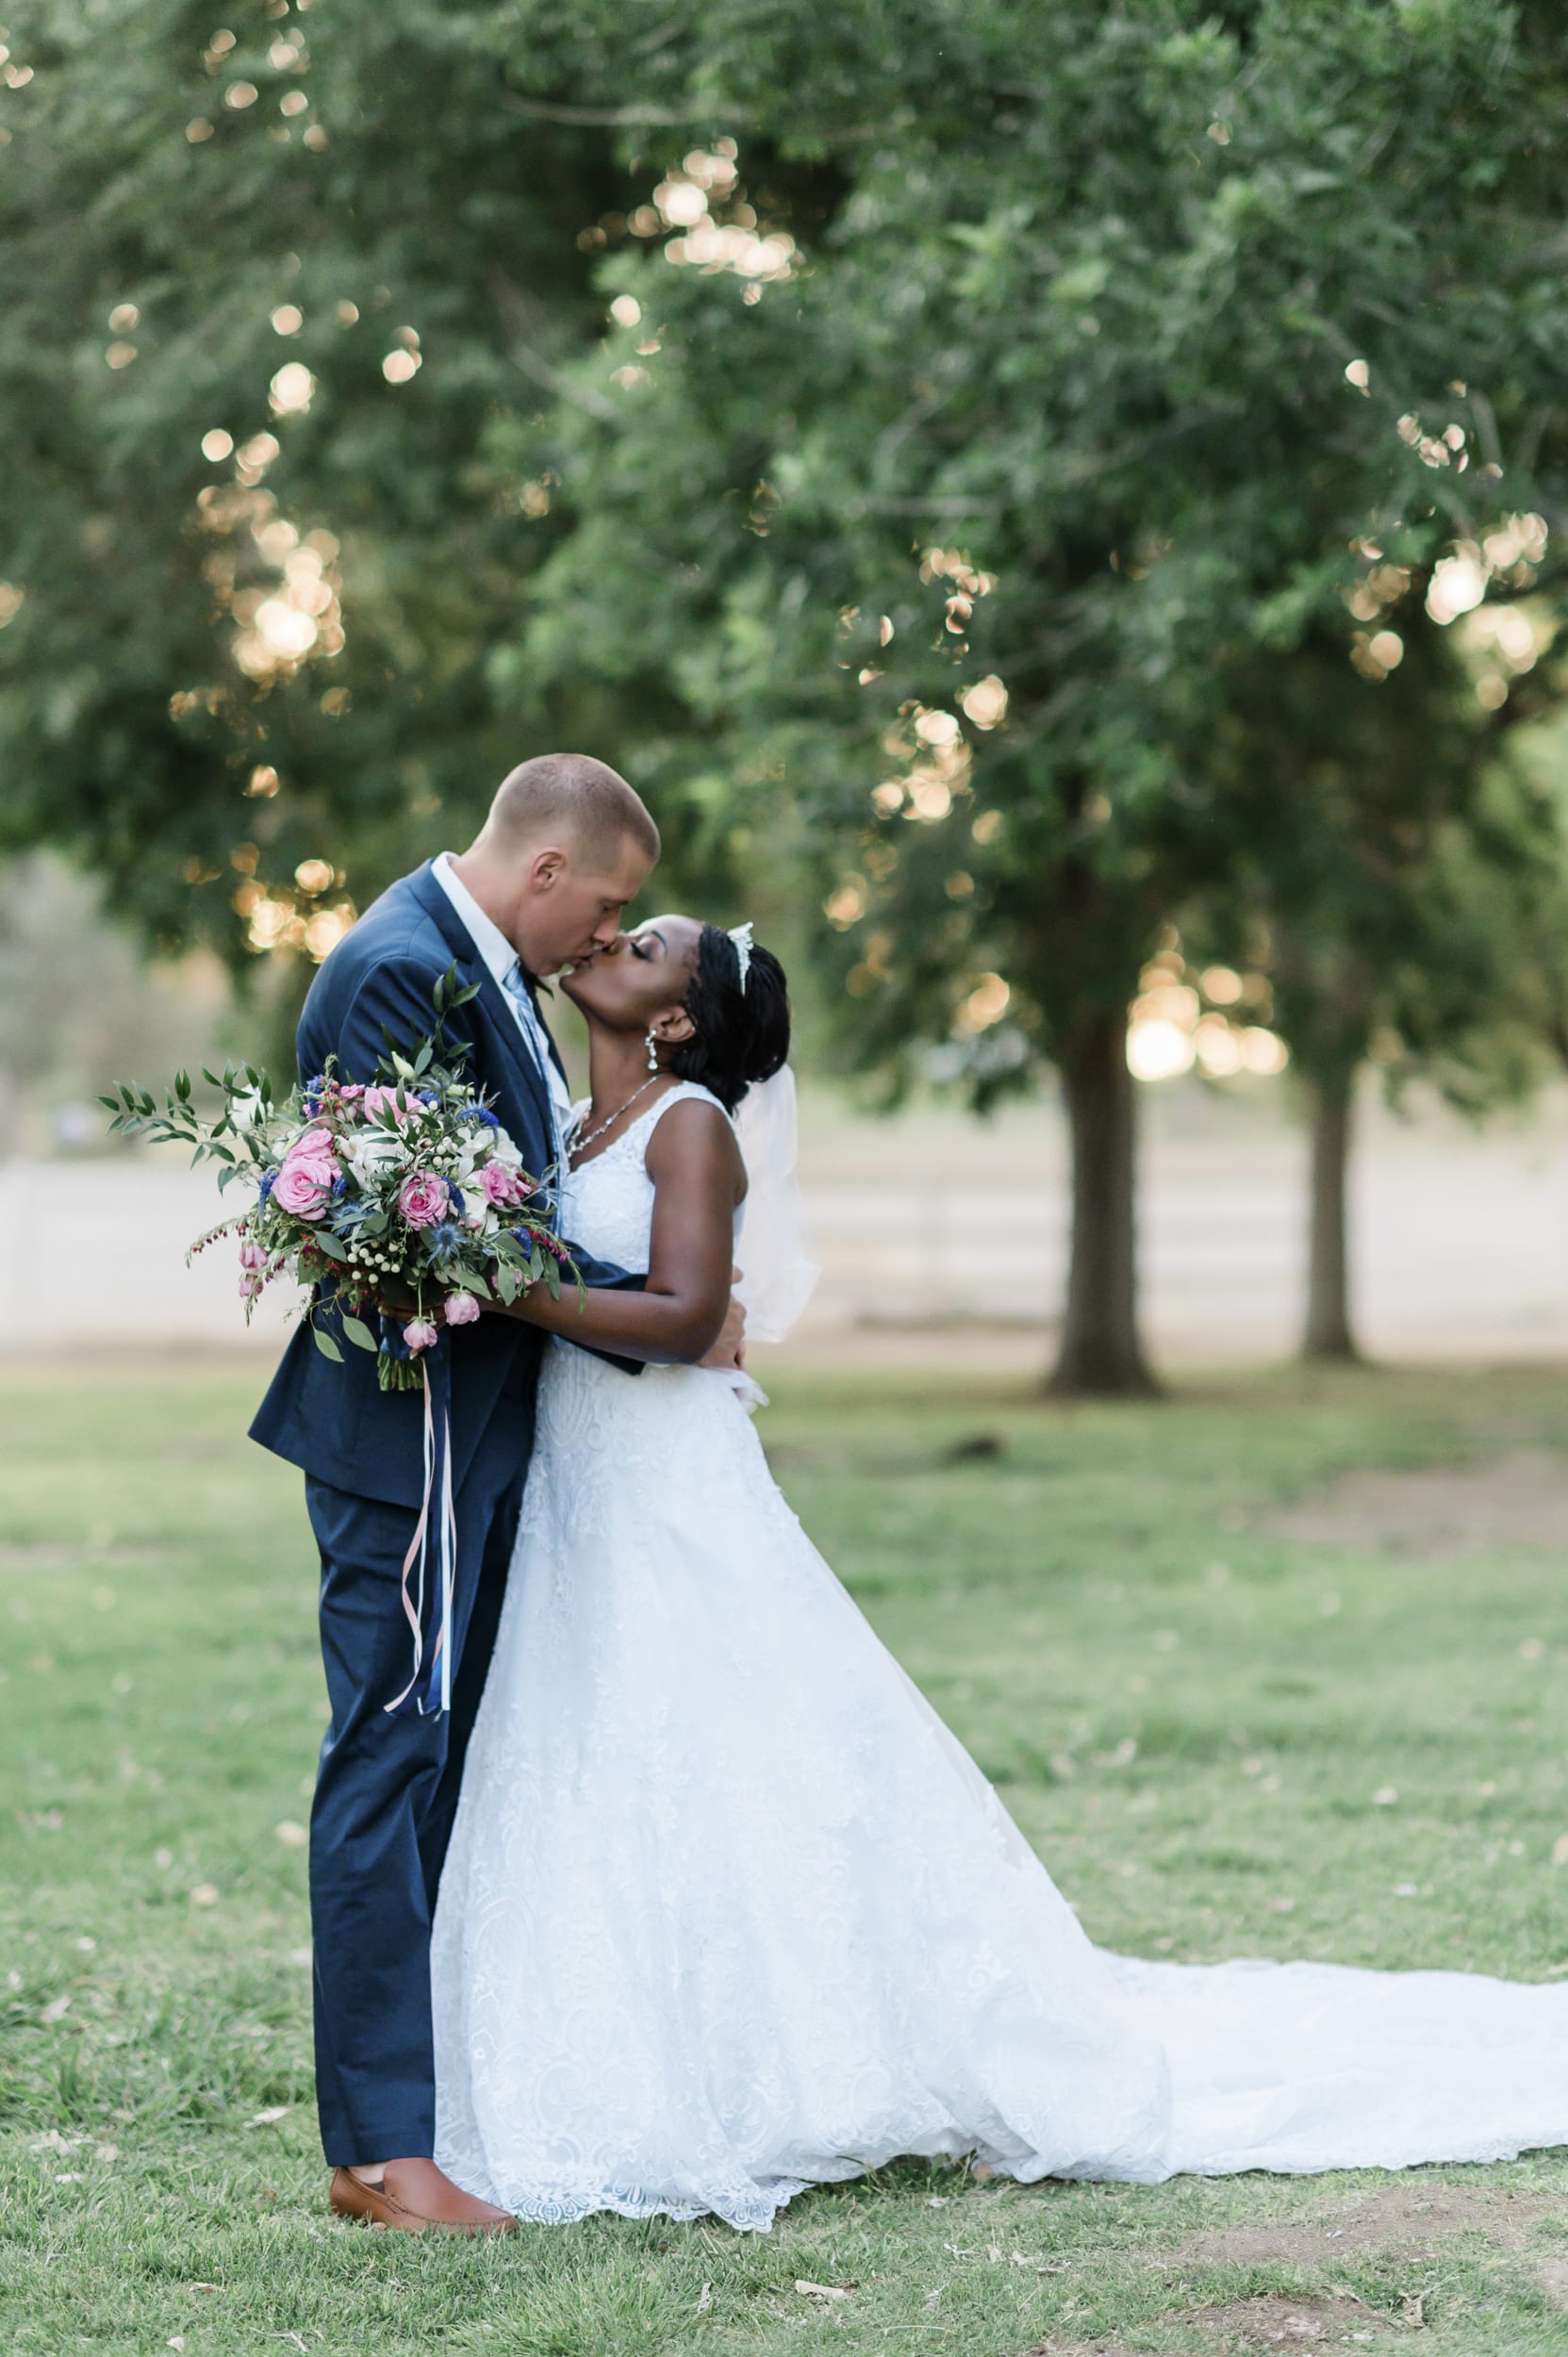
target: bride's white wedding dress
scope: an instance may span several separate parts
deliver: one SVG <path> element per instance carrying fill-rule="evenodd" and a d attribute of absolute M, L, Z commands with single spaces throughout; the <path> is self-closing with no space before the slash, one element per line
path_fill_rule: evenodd
<path fill-rule="evenodd" d="M 636 1379 L 558 1342 L 550 1346 L 517 1554 L 439 1897 L 433 1950 L 439 2162 L 460 2184 L 529 2218 L 564 2221 L 594 2210 L 718 2217 L 762 2230 L 793 2193 L 904 2154 L 978 2154 L 1001 2173 L 1158 2181 L 1177 2171 L 1290 2170 L 1500 2158 L 1568 2139 L 1568 1990 L 1439 1972 L 1383 1974 L 1315 1964 L 1147 1964 L 1098 1952 L 971 1760 L 878 1640 L 809 1541 L 771 1478 L 743 1398 L 719 1372 L 652 1367 Z M 622 1265 L 646 1267 L 653 1194 L 642 1159 L 655 1122 L 693 1088 L 679 1087 L 569 1180 L 565 1232 Z"/>

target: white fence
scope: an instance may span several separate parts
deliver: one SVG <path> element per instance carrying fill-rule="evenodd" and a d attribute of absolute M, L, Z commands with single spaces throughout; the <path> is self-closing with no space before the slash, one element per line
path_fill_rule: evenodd
<path fill-rule="evenodd" d="M 1056 1319 L 1064 1283 L 1067 1214 L 1065 1138 L 1051 1108 L 1018 1109 L 987 1125 L 929 1112 L 883 1124 L 807 1101 L 801 1162 L 825 1273 L 799 1343 L 819 1349 L 850 1327 L 866 1338 L 976 1320 L 1037 1330 Z M 1357 1317 L 1369 1348 L 1404 1357 L 1568 1356 L 1568 1119 L 1554 1106 L 1531 1128 L 1474 1135 L 1436 1113 L 1408 1129 L 1370 1107 L 1354 1165 L 1352 1224 Z M 220 1244 L 185 1270 L 185 1245 L 220 1212 L 209 1182 L 173 1161 L 141 1157 L 0 1165 L 0 1296 L 10 1351 L 246 1346 L 265 1360 L 278 1350 L 286 1304 L 264 1304 L 248 1338 L 240 1319 L 233 1248 Z M 1154 1104 L 1143 1152 L 1141 1234 L 1144 1304 L 1151 1343 L 1162 1358 L 1189 1361 L 1277 1357 L 1292 1348 L 1300 1313 L 1305 1209 L 1305 1141 L 1274 1117 L 1178 1097 Z"/>

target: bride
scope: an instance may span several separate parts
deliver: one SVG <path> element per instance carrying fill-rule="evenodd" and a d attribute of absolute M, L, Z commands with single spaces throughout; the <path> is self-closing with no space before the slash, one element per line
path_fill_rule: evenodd
<path fill-rule="evenodd" d="M 971 1760 L 864 1621 L 772 1482 L 748 1411 L 760 1396 L 745 1376 L 670 1362 L 634 1379 L 597 1356 L 555 1343 L 546 1360 L 534 1456 L 504 1609 L 439 1893 L 432 1953 L 439 2165 L 465 2188 L 530 2219 L 715 2213 L 736 2228 L 765 2230 L 795 2193 L 907 2154 L 976 2154 L 999 2173 L 1155 2182 L 1180 2171 L 1312 2170 L 1511 2157 L 1526 2147 L 1568 2142 L 1568 1990 L 1442 1972 L 1389 1974 L 1307 1963 L 1150 1964 L 1097 1951 Z M 582 963 L 565 986 L 589 1023 L 592 1100 L 577 1116 L 563 1228 L 600 1257 L 647 1271 L 646 1344 L 675 1360 L 720 1314 L 750 1183 L 754 1221 L 740 1259 L 771 1262 L 751 1329 L 776 1332 L 799 1304 L 802 1261 L 778 1244 L 794 1163 L 784 976 L 751 935 L 667 916 Z M 569 1296 L 523 1314 L 591 1343 L 602 1302 Z"/>

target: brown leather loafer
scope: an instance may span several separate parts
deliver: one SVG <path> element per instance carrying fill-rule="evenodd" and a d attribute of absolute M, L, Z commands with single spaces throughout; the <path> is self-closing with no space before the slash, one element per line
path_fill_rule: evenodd
<path fill-rule="evenodd" d="M 335 2215 L 415 2234 L 431 2230 L 463 2235 L 507 2233 L 517 2225 L 508 2213 L 462 2191 L 429 2159 L 405 2159 L 388 2163 L 380 2184 L 371 2184 L 345 2167 L 333 2169 L 329 2199 Z"/>
<path fill-rule="evenodd" d="M 406 2210 L 387 2195 L 383 2186 L 369 2184 L 345 2167 L 336 2167 L 332 2173 L 329 2198 L 331 2210 L 338 2216 L 416 2233 L 424 2232 L 431 2222 Z"/>

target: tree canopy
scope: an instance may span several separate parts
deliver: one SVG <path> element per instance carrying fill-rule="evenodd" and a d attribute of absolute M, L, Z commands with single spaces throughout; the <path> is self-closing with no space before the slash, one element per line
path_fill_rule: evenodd
<path fill-rule="evenodd" d="M 1516 599 L 1539 584 L 1562 458 L 1560 372 L 1568 329 L 1553 221 L 1561 197 L 1551 128 L 1562 92 L 1563 41 L 1491 3 L 1371 11 L 1323 1 L 1208 16 L 1179 8 L 995 9 L 921 21 L 858 10 L 855 69 L 801 46 L 737 54 L 718 12 L 689 28 L 686 120 L 749 121 L 742 140 L 691 151 L 654 193 L 668 239 L 605 263 L 619 333 L 575 374 L 581 399 L 558 422 L 567 536 L 525 590 L 520 668 L 566 678 L 589 643 L 634 697 L 679 691 L 691 754 L 765 799 L 782 782 L 821 866 L 827 935 L 855 1055 L 899 1077 L 936 1040 L 983 1097 L 1048 1060 L 1062 1071 L 1079 1136 L 1086 1379 L 1132 1380 L 1131 1109 L 1121 1060 L 1127 1008 L 1165 925 L 1251 887 L 1282 907 L 1305 845 L 1372 958 L 1403 907 L 1411 959 L 1418 856 L 1482 781 L 1491 695 L 1512 696 L 1526 662 L 1479 668 L 1444 633 L 1491 591 L 1494 647 L 1522 626 Z M 613 8 L 575 27 L 576 88 L 608 116 L 633 93 L 609 42 Z M 766 190 L 774 148 L 818 157 L 833 206 L 811 233 Z M 1328 699 L 1338 749 L 1312 748 L 1292 724 Z M 1346 756 L 1362 773 L 1336 814 L 1323 780 Z M 1366 859 L 1348 860 L 1343 820 L 1367 824 Z M 1280 991 L 1310 1032 L 1305 979 Z M 672 41 L 660 91 L 681 88 Z"/>
<path fill-rule="evenodd" d="M 1263 0 L 1216 14 L 1182 0 L 911 0 L 695 8 L 652 25 L 626 0 L 335 10 L 249 0 L 221 30 L 191 8 L 38 0 L 10 37 L 0 196 L 14 296 L 0 328 L 0 453 L 25 490 L 11 518 L 0 646 L 6 840 L 69 842 L 158 940 L 324 948 L 361 899 L 538 742 L 591 744 L 651 794 L 690 877 L 812 878 L 819 961 L 852 1056 L 901 1087 L 934 1047 L 981 1101 L 1055 1065 L 1074 1122 L 1079 1209 L 1065 1368 L 1076 1382 L 1137 1381 L 1128 1016 L 1175 926 L 1217 936 L 1244 905 L 1279 948 L 1273 1014 L 1306 1058 L 1328 1003 L 1290 940 L 1353 942 L 1382 993 L 1437 955 L 1444 871 L 1492 859 L 1496 887 L 1551 845 L 1554 785 L 1486 820 L 1491 744 L 1546 693 L 1563 448 L 1562 118 L 1568 31 L 1499 0 Z M 1412 1021 L 1406 1047 L 1451 1049 L 1463 1024 Z"/>
<path fill-rule="evenodd" d="M 163 946 L 206 937 L 242 963 L 246 945 L 333 938 L 345 885 L 362 903 L 448 810 L 465 824 L 518 753 L 518 729 L 492 694 L 487 668 L 541 546 L 530 528 L 549 494 L 514 462 L 558 381 L 558 363 L 600 330 L 590 229 L 625 183 L 605 136 L 512 111 L 491 9 L 453 10 L 402 0 L 339 15 L 247 0 L 215 31 L 212 8 L 59 3 L 12 17 L 9 89 L 0 93 L 0 214 L 9 296 L 0 332 L 0 446 L 9 481 L 0 674 L 5 839 L 59 841 L 110 879 L 117 900 Z M 490 453 L 496 420 L 510 424 L 503 466 Z"/>

